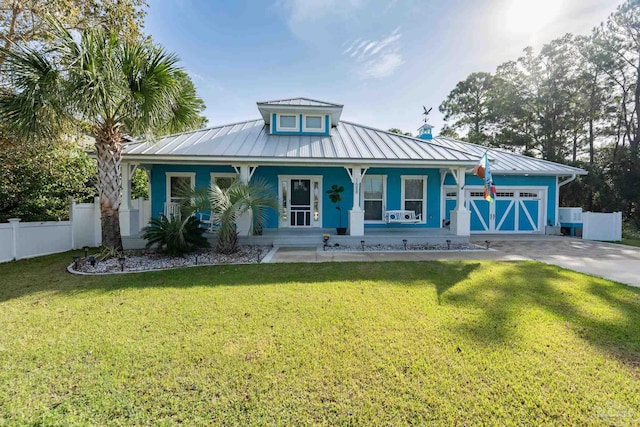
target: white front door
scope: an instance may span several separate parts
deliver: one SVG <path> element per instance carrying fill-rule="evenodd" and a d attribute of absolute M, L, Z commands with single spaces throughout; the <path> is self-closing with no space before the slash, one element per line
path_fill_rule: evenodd
<path fill-rule="evenodd" d="M 319 176 L 279 176 L 280 226 L 296 228 L 303 227 L 321 227 L 321 200 L 322 178 Z"/>

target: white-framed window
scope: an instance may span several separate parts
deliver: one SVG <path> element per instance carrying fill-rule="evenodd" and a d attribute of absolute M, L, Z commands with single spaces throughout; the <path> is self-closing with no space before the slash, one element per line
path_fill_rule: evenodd
<path fill-rule="evenodd" d="M 318 115 L 304 115 L 303 118 L 303 132 L 326 132 L 324 116 Z"/>
<path fill-rule="evenodd" d="M 427 176 L 411 175 L 403 175 L 402 177 L 401 199 L 402 203 L 402 209 L 415 211 L 416 215 L 421 215 L 421 222 L 425 223 L 426 217 L 426 188 Z"/>
<path fill-rule="evenodd" d="M 210 175 L 210 182 L 211 186 L 216 185 L 224 190 L 229 188 L 238 178 L 238 176 L 236 173 L 232 173 L 212 172 Z"/>
<path fill-rule="evenodd" d="M 186 189 L 195 189 L 195 172 L 171 172 L 166 174 L 166 201 L 170 203 L 178 203 L 184 199 L 184 193 Z"/>
<path fill-rule="evenodd" d="M 278 117 L 278 124 L 277 131 L 299 131 L 299 122 L 298 115 L 288 114 L 279 114 Z"/>
<path fill-rule="evenodd" d="M 361 188 L 361 204 L 365 212 L 365 222 L 383 222 L 384 218 L 384 213 L 386 209 L 386 175 L 365 175 L 362 181 Z"/>

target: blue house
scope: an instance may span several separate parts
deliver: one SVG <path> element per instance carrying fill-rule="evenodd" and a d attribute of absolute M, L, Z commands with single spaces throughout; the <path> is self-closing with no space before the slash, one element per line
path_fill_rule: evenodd
<path fill-rule="evenodd" d="M 278 195 L 279 211 L 272 214 L 263 226 L 266 234 L 287 230 L 303 230 L 316 236 L 341 226 L 347 227 L 350 236 L 363 236 L 393 230 L 415 233 L 433 231 L 445 235 L 465 237 L 475 233 L 545 233 L 545 225 L 558 223 L 558 197 L 561 186 L 587 172 L 581 169 L 495 149 L 488 151 L 497 192 L 495 203 L 487 203 L 482 196 L 483 182 L 470 172 L 488 148 L 448 138 L 432 136 L 430 125 L 424 124 L 419 130 L 419 138 L 404 136 L 367 126 L 341 120 L 343 105 L 304 98 L 294 98 L 256 103 L 262 118 L 167 136 L 158 140 L 128 144 L 123 153 L 123 197 L 128 201 L 131 171 L 137 167 L 146 169 L 149 179 L 152 217 L 170 212 L 175 206 L 179 186 L 207 187 L 214 183 L 224 186 L 236 179 L 246 182 L 259 177 L 271 184 Z M 144 224 L 134 224 L 135 215 L 125 202 L 121 211 L 123 234 L 136 234 Z M 325 192 L 334 184 L 345 187 L 342 219 Z M 249 231 L 248 223 L 237 224 L 242 235 Z"/>

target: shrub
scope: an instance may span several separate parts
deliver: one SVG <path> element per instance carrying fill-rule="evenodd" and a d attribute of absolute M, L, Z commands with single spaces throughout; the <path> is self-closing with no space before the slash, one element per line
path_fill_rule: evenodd
<path fill-rule="evenodd" d="M 192 252 L 198 248 L 208 247 L 209 243 L 203 235 L 205 229 L 201 227 L 201 222 L 193 216 L 188 216 L 183 219 L 176 216 L 167 217 L 163 215 L 159 218 L 152 218 L 148 226 L 143 229 L 143 238 L 147 240 L 146 249 L 155 245 L 162 251 L 171 256 L 180 256 L 186 253 Z"/>

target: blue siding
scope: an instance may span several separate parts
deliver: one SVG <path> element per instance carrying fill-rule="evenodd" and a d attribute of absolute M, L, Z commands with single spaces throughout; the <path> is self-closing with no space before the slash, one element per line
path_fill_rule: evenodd
<path fill-rule="evenodd" d="M 368 175 L 387 175 L 387 210 L 402 209 L 401 192 L 402 181 L 401 175 L 423 175 L 427 176 L 426 184 L 427 188 L 426 213 L 426 224 L 365 224 L 365 228 L 379 228 L 377 227 L 392 228 L 425 227 L 434 227 L 439 228 L 441 224 L 440 211 L 441 200 L 440 187 L 440 173 L 438 169 L 397 168 L 370 168 L 367 172 Z"/>
<path fill-rule="evenodd" d="M 322 193 L 322 226 L 326 228 L 338 227 L 340 223 L 338 212 L 330 201 L 326 191 L 334 184 L 344 186 L 342 222 L 343 226 L 348 226 L 348 211 L 353 207 L 353 193 L 351 181 L 344 167 L 307 167 L 259 166 L 254 175 L 254 179 L 259 178 L 265 179 L 273 188 L 276 195 L 278 190 L 278 175 L 321 175 L 323 184 Z M 407 228 L 414 227 L 440 227 L 440 205 L 441 201 L 439 169 L 383 168 L 371 168 L 366 173 L 373 175 L 387 175 L 387 209 L 401 209 L 401 175 L 427 175 L 427 191 L 426 224 L 366 224 L 366 228 L 385 227 Z M 208 187 L 210 183 L 210 172 L 235 172 L 231 166 L 177 165 L 154 165 L 151 169 L 151 185 L 152 215 L 157 216 L 163 212 L 166 195 L 166 174 L 170 172 L 196 172 L 196 187 Z M 278 228 L 278 217 L 276 212 L 270 212 L 264 228 Z"/>
<path fill-rule="evenodd" d="M 547 218 L 545 218 L 544 225 L 549 219 L 554 225 L 556 222 L 555 214 L 556 210 L 556 176 L 525 176 L 497 175 L 494 174 L 494 183 L 498 192 L 501 186 L 543 186 L 547 188 Z M 465 183 L 469 186 L 483 186 L 483 181 L 474 175 L 466 175 Z M 445 180 L 445 185 L 451 185 L 456 186 L 455 181 L 449 173 Z"/>
<path fill-rule="evenodd" d="M 195 172 L 195 186 L 198 188 L 203 187 L 208 188 L 210 185 L 210 173 L 214 172 L 231 173 L 235 172 L 231 166 L 186 165 L 170 165 L 156 164 L 151 167 L 151 213 L 152 217 L 157 217 L 164 212 L 164 204 L 166 200 L 166 174 L 170 172 Z"/>

